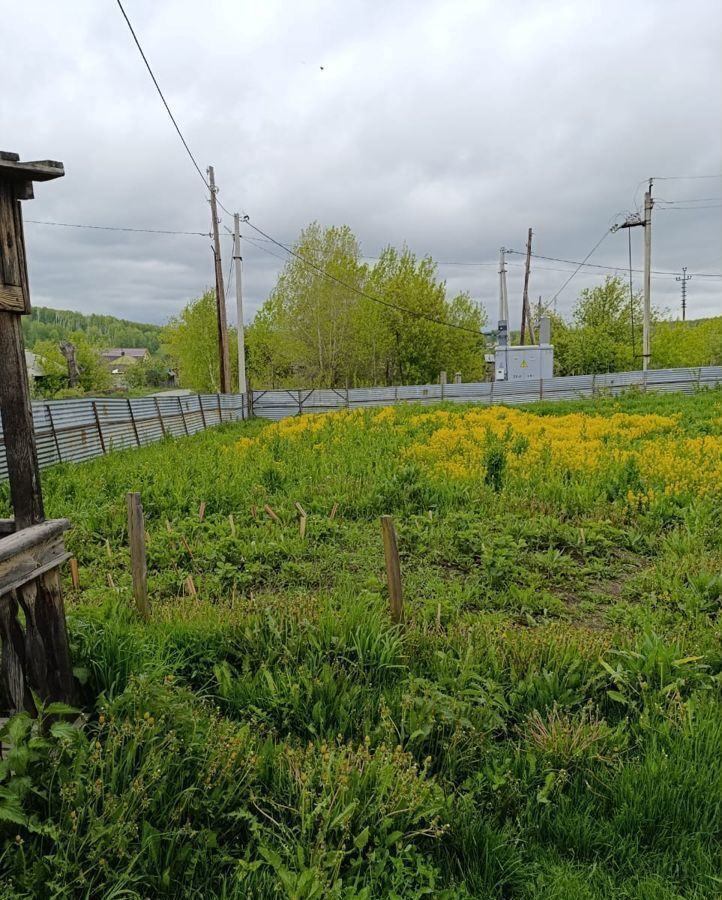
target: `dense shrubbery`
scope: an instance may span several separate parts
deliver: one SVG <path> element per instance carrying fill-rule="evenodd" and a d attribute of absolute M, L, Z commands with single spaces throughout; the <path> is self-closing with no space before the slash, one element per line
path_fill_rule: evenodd
<path fill-rule="evenodd" d="M 79 560 L 83 593 L 69 594 L 70 638 L 82 688 L 83 728 L 57 722 L 46 732 L 19 716 L 6 727 L 13 748 L 0 765 L 0 897 L 377 898 L 707 898 L 719 895 L 722 812 L 719 608 L 722 603 L 719 475 L 722 397 L 713 391 L 691 398 L 643 396 L 532 411 L 411 408 L 292 420 L 275 427 L 254 422 L 46 473 L 49 513 L 70 515 L 76 525 L 68 540 Z M 143 491 L 154 616 L 145 626 L 133 614 L 125 544 L 124 491 Z M 378 514 L 397 517 L 409 625 L 395 629 L 387 616 Z M 295 500 L 308 512 L 306 538 L 299 537 Z M 267 502 L 282 521 L 275 523 L 262 510 Z M 680 466 L 668 462 L 683 447 Z M 190 575 L 199 595 L 187 595 Z"/>

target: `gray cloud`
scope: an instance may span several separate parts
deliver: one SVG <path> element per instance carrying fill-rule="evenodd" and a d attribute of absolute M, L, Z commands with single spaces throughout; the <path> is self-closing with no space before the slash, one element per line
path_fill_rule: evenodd
<path fill-rule="evenodd" d="M 657 176 L 721 173 L 719 36 L 722 14 L 713 0 L 563 3 L 460 0 L 403 2 L 212 3 L 126 0 L 126 6 L 161 85 L 202 168 L 214 163 L 224 205 L 250 215 L 259 226 L 288 242 L 310 221 L 351 226 L 369 257 L 391 242 L 437 258 L 450 291 L 467 290 L 496 316 L 498 246 L 523 249 L 527 227 L 534 227 L 536 253 L 580 261 L 615 219 L 641 201 L 640 179 Z M 204 188 L 172 129 L 115 4 L 79 0 L 71 7 L 46 1 L 17 7 L 3 21 L 6 83 L 0 98 L 1 147 L 27 158 L 62 158 L 68 174 L 61 181 L 36 187 L 36 200 L 24 206 L 27 219 L 208 231 L 209 213 Z M 65 229 L 27 223 L 33 302 L 161 323 L 213 282 L 212 259 L 207 238 Z M 663 210 L 655 210 L 653 268 L 671 271 L 722 272 L 721 209 Z M 281 264 L 271 245 L 244 244 L 244 286 L 249 316 L 264 302 Z M 689 286 L 690 315 L 720 314 L 722 280 L 696 277 Z M 658 181 L 654 193 L 672 200 L 722 195 L 722 180 Z M 574 267 L 538 260 L 532 270 L 531 295 L 550 299 Z M 626 233 L 609 234 L 590 261 L 626 266 Z M 653 283 L 654 305 L 678 312 L 680 289 L 673 276 L 656 276 Z M 600 282 L 603 271 L 587 270 L 559 296 L 558 310 L 568 312 L 580 289 Z M 510 257 L 509 289 L 513 315 L 519 317 L 522 258 Z M 642 267 L 640 229 L 633 233 L 635 266 Z M 231 242 L 225 237 L 226 271 Z"/>

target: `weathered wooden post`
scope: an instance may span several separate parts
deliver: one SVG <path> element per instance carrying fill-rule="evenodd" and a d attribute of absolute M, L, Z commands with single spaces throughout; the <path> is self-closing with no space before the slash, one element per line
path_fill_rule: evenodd
<path fill-rule="evenodd" d="M 382 515 L 381 520 L 387 577 L 391 616 L 393 624 L 402 624 L 404 620 L 402 581 L 396 534 L 393 518 L 388 515 Z"/>
<path fill-rule="evenodd" d="M 140 492 L 128 492 L 126 496 L 128 519 L 128 535 L 131 563 L 133 590 L 136 603 L 139 613 L 145 622 L 150 619 L 150 606 L 147 587 L 147 563 L 146 558 L 144 517 Z"/>
<path fill-rule="evenodd" d="M 68 520 L 45 520 L 20 317 L 31 312 L 20 200 L 33 199 L 33 182 L 51 180 L 65 175 L 62 163 L 51 161 L 21 162 L 17 154 L 0 152 L 0 406 L 14 519 L 4 521 L 0 530 L 0 639 L 2 643 L 1 677 L 5 704 L 11 712 L 24 709 L 36 715 L 33 691 L 43 702 L 56 701 L 72 702 L 75 694 L 58 566 L 70 557 L 64 548 L 63 533 L 69 526 Z M 18 620 L 18 603 L 23 610 L 23 624 Z"/>

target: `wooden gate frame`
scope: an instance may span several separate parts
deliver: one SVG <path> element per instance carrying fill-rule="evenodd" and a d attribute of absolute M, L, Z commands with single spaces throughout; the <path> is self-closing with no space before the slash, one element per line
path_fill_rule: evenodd
<path fill-rule="evenodd" d="M 0 640 L 1 644 L 0 679 L 10 713 L 23 710 L 37 716 L 34 694 L 44 703 L 56 701 L 73 703 L 75 691 L 58 567 L 70 557 L 64 548 L 63 533 L 71 524 L 65 519 L 45 521 L 45 519 L 20 316 L 31 312 L 21 206 L 19 201 L 33 199 L 33 181 L 45 181 L 64 176 L 63 164 L 55 161 L 21 162 L 17 154 L 0 151 L 0 406 L 14 519 L 0 520 Z M 23 613 L 22 622 L 17 618 L 20 607 Z"/>

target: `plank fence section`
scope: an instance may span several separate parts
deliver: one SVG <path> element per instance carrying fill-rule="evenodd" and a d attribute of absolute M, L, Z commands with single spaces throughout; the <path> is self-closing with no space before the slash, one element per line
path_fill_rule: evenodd
<path fill-rule="evenodd" d="M 400 386 L 352 389 L 320 389 L 253 391 L 250 400 L 250 414 L 263 418 L 277 420 L 295 415 L 365 407 L 379 407 L 403 403 L 431 404 L 441 402 L 492 404 L 526 404 L 540 401 L 559 401 L 621 394 L 630 390 L 693 393 L 701 389 L 722 385 L 722 366 L 560 377 L 522 382 L 494 382 Z M 135 398 L 81 399 L 33 402 L 33 420 L 41 469 L 59 462 L 81 462 L 116 450 L 148 445 L 169 436 L 186 436 L 226 422 L 241 421 L 249 416 L 248 395 L 212 395 L 162 396 Z M 4 440 L 0 425 L 0 482 L 7 478 Z"/>

